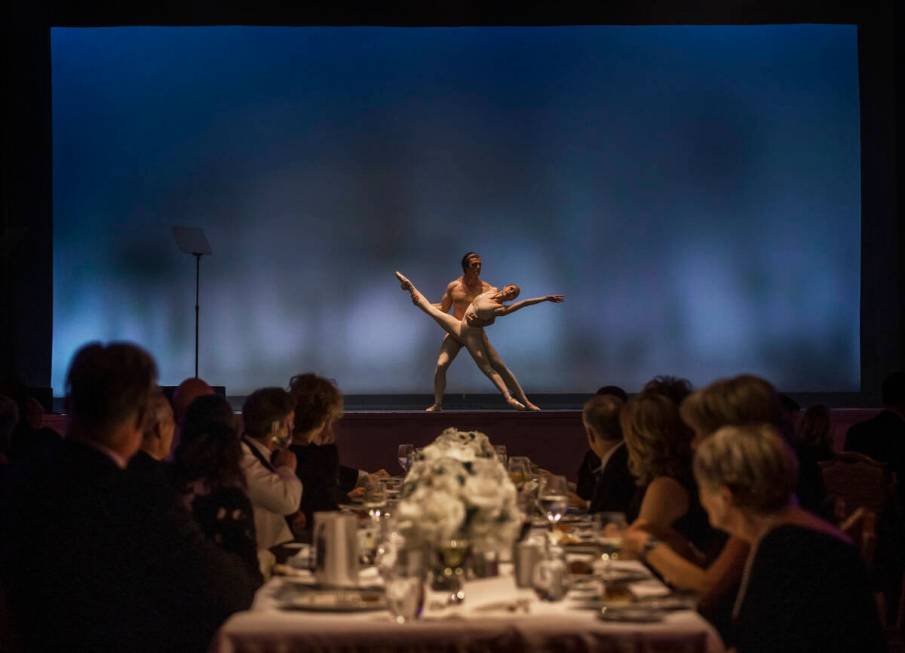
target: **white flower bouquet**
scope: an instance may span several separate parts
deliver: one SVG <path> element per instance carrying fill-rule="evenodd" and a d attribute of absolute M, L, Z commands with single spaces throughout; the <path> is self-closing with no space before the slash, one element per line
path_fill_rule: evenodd
<path fill-rule="evenodd" d="M 498 460 L 487 436 L 477 431 L 463 432 L 451 428 L 445 430 L 433 443 L 422 450 L 413 463 L 405 480 L 396 512 L 397 527 L 408 543 L 440 546 L 454 538 L 468 539 L 475 545 L 499 550 L 511 546 L 522 526 L 523 516 L 517 505 L 517 492 L 506 470 Z"/>

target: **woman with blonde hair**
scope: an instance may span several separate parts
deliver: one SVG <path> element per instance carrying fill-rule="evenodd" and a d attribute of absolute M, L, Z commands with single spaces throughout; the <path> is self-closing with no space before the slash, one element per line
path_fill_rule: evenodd
<path fill-rule="evenodd" d="M 629 458 L 628 467 L 640 488 L 633 506 L 626 515 L 632 522 L 632 528 L 643 530 L 651 537 L 670 541 L 674 547 L 682 549 L 685 554 L 697 559 L 695 548 L 705 546 L 710 532 L 704 513 L 698 501 L 691 473 L 690 432 L 681 420 L 676 406 L 667 396 L 654 392 L 646 392 L 630 400 L 621 413 L 621 424 Z"/>
<path fill-rule="evenodd" d="M 885 643 L 867 575 L 857 551 L 838 529 L 798 506 L 794 495 L 798 466 L 794 453 L 772 425 L 725 427 L 699 445 L 695 454 L 694 471 L 702 501 L 712 525 L 748 543 L 751 548 L 733 612 L 734 636 L 731 642 L 739 653 L 883 651 Z"/>

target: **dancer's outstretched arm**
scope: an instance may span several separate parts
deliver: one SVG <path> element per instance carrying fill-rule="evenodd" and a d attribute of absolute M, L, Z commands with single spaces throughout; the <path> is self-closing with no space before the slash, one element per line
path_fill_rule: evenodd
<path fill-rule="evenodd" d="M 525 299 L 514 303 L 510 305 L 503 305 L 493 311 L 496 316 L 502 316 L 510 314 L 525 307 L 548 301 L 555 303 L 560 303 L 564 301 L 564 295 L 548 295 L 543 297 Z"/>

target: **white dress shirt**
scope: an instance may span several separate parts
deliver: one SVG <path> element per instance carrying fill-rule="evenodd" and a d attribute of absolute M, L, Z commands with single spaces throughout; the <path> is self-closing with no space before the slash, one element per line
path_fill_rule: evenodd
<path fill-rule="evenodd" d="M 253 507 L 258 549 L 265 549 L 294 539 L 284 517 L 294 513 L 299 509 L 303 489 L 301 482 L 289 466 L 276 467 L 262 461 L 269 461 L 271 452 L 265 445 L 247 437 L 242 440 L 242 456 L 241 465 L 246 478 L 248 494 Z"/>

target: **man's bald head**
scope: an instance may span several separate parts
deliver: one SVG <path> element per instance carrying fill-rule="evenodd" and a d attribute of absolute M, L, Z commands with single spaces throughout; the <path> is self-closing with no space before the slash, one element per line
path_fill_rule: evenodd
<path fill-rule="evenodd" d="M 177 425 L 181 423 L 189 406 L 196 398 L 214 394 L 214 392 L 210 385 L 202 379 L 193 377 L 186 379 L 180 383 L 174 392 L 172 399 L 174 418 Z"/>

